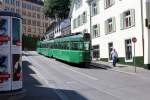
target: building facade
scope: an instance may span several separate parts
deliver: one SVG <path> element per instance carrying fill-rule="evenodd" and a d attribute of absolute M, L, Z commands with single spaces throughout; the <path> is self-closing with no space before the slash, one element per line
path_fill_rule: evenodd
<path fill-rule="evenodd" d="M 59 37 L 65 35 L 72 33 L 71 32 L 71 26 L 70 28 L 71 24 L 70 26 L 70 20 L 69 19 L 65 19 L 60 21 L 55 22 L 55 20 L 49 27 L 48 32 L 45 33 L 46 35 L 45 39 L 48 40 Z"/>
<path fill-rule="evenodd" d="M 47 28 L 50 24 L 50 19 L 44 16 L 43 9 L 43 2 L 40 0 L 0 0 L 3 2 L 0 4 L 0 8 L 2 8 L 4 10 L 9 11 L 16 12 L 21 14 L 23 18 L 22 24 L 23 24 L 22 30 L 23 34 L 28 35 L 34 35 L 36 36 L 43 35 L 43 33 L 45 33 Z"/>
<path fill-rule="evenodd" d="M 112 58 L 110 52 L 111 52 L 114 47 L 118 53 L 120 61 L 120 63 L 127 64 L 133 64 L 134 58 L 137 66 L 141 66 L 145 65 L 150 68 L 150 40 L 150 35 L 149 31 L 150 27 L 149 23 L 150 19 L 150 1 L 148 0 L 136 0 L 136 5 L 134 0 L 74 0 L 72 4 L 71 11 L 70 10 L 71 26 L 71 31 L 74 32 L 84 31 L 86 28 L 87 32 L 91 33 L 92 38 L 93 54 L 93 60 L 99 60 L 111 62 Z M 138 40 L 135 44 L 135 53 L 134 52 L 134 44 L 132 41 L 133 36 L 134 37 Z M 84 22 L 84 12 L 86 12 L 86 17 L 87 19 L 85 24 Z"/>

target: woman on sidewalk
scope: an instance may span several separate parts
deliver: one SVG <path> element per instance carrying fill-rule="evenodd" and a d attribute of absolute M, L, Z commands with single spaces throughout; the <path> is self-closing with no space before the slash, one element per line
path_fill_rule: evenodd
<path fill-rule="evenodd" d="M 118 56 L 118 54 L 116 50 L 114 48 L 111 53 L 112 58 L 113 62 L 113 66 L 115 67 L 117 62 Z"/>

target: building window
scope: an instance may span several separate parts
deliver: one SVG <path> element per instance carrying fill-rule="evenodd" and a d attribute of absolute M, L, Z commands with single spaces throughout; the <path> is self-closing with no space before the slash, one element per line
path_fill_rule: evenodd
<path fill-rule="evenodd" d="M 110 18 L 105 21 L 105 33 L 108 34 L 116 31 L 116 23 L 115 25 L 116 21 L 115 23 L 115 17 L 111 18 Z"/>
<path fill-rule="evenodd" d="M 121 29 L 124 29 L 129 28 L 135 26 L 135 10 L 133 9 L 126 11 L 122 13 L 120 18 L 121 20 Z"/>
<path fill-rule="evenodd" d="M 98 6 L 98 2 L 92 2 L 91 6 L 91 10 L 92 16 L 94 16 L 98 14 L 98 8 L 99 10 Z"/>
<path fill-rule="evenodd" d="M 22 22 L 24 24 L 26 24 L 26 19 L 23 19 Z"/>
<path fill-rule="evenodd" d="M 76 10 L 82 6 L 82 0 L 75 0 L 75 8 Z"/>
<path fill-rule="evenodd" d="M 105 0 L 104 2 L 105 6 L 104 4 L 105 9 L 110 7 L 115 4 L 115 0 Z"/>
<path fill-rule="evenodd" d="M 18 1 L 16 1 L 16 6 L 19 7 L 20 7 L 20 2 Z"/>
<path fill-rule="evenodd" d="M 10 0 L 5 0 L 6 5 L 7 4 L 10 4 Z"/>
<path fill-rule="evenodd" d="M 82 17 L 83 21 L 82 20 L 83 24 L 87 22 L 87 13 L 85 12 L 84 11 L 82 16 L 83 18 Z"/>
<path fill-rule="evenodd" d="M 23 33 L 26 34 L 26 26 L 23 26 Z"/>
<path fill-rule="evenodd" d="M 40 19 L 40 14 L 37 14 L 37 18 Z"/>
<path fill-rule="evenodd" d="M 99 60 L 97 59 L 100 58 L 99 47 L 99 45 L 94 45 L 93 48 L 93 59 Z"/>
<path fill-rule="evenodd" d="M 22 7 L 25 8 L 26 8 L 26 3 L 22 3 Z"/>
<path fill-rule="evenodd" d="M 127 39 L 129 40 L 125 40 L 125 48 L 126 60 L 132 60 L 132 44 L 131 39 Z"/>
<path fill-rule="evenodd" d="M 31 19 L 28 19 L 28 25 L 31 25 Z"/>
<path fill-rule="evenodd" d="M 100 36 L 100 25 L 98 24 L 94 25 L 93 26 L 93 32 L 92 37 L 95 38 Z"/>
<path fill-rule="evenodd" d="M 8 11 L 11 9 L 9 7 L 5 7 L 5 10 Z"/>
<path fill-rule="evenodd" d="M 32 20 L 32 25 L 35 26 L 36 26 L 36 21 L 34 20 Z"/>
<path fill-rule="evenodd" d="M 112 56 L 111 53 L 113 49 L 113 43 L 111 42 L 112 43 L 108 43 L 108 48 L 109 60 L 112 60 Z"/>
<path fill-rule="evenodd" d="M 28 32 L 31 32 L 31 28 L 32 27 L 28 26 Z"/>
<path fill-rule="evenodd" d="M 18 9 L 16 9 L 16 13 L 20 13 L 20 10 Z"/>
<path fill-rule="evenodd" d="M 15 12 L 15 9 L 13 8 L 10 9 L 12 10 L 10 11 Z"/>
<path fill-rule="evenodd" d="M 28 17 L 31 17 L 31 12 L 28 12 Z"/>

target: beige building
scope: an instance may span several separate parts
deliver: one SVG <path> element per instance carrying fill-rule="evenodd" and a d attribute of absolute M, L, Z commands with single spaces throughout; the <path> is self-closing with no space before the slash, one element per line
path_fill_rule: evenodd
<path fill-rule="evenodd" d="M 40 0 L 0 0 L 3 3 L 0 3 L 0 8 L 1 8 L 7 11 L 11 11 L 16 12 L 21 14 L 23 18 L 22 24 L 23 24 L 22 30 L 23 34 L 28 35 L 37 35 L 35 36 L 42 35 L 46 32 L 46 28 L 48 27 L 50 23 L 50 19 L 44 16 L 43 11 L 43 2 Z"/>

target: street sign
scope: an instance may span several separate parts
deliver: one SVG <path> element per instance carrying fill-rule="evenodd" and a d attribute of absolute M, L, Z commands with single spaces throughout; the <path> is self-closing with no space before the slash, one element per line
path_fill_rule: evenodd
<path fill-rule="evenodd" d="M 132 42 L 136 43 L 137 41 L 136 37 L 133 37 L 132 40 Z"/>

